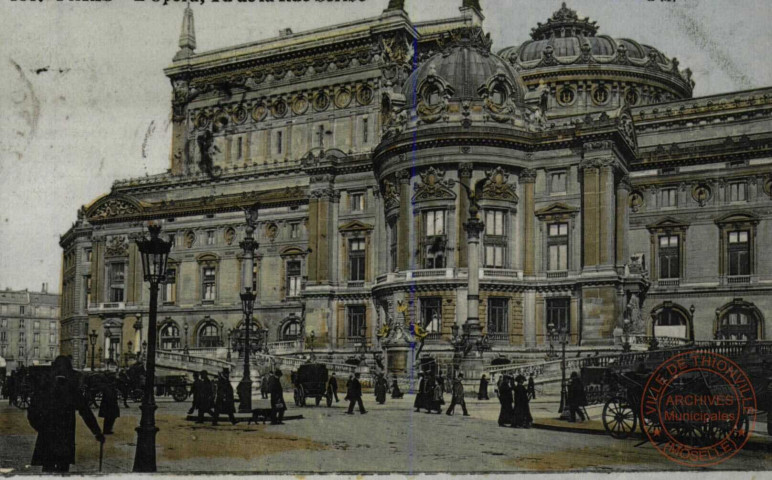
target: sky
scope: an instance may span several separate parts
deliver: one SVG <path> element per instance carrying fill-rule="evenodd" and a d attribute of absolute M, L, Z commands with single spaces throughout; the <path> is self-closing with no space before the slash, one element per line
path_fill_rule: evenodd
<path fill-rule="evenodd" d="M 0 243 L 0 288 L 39 290 L 46 281 L 50 291 L 59 291 L 61 255 L 58 238 L 75 222 L 77 209 L 108 192 L 114 180 L 163 173 L 169 165 L 171 87 L 163 72 L 176 52 L 185 1 L 113 0 L 92 1 L 54 0 L 1 0 L 0 5 Z M 772 30 L 772 2 L 766 0 L 568 0 L 568 6 L 598 22 L 601 34 L 632 39 L 654 46 L 692 70 L 697 84 L 694 96 L 772 86 Z M 298 31 L 379 15 L 389 0 L 278 2 L 193 2 L 198 52 L 274 37 L 283 27 Z M 486 28 L 494 39 L 494 50 L 524 42 L 538 21 L 544 22 L 561 4 L 556 0 L 481 0 Z M 415 22 L 457 15 L 461 0 L 406 0 L 408 14 Z"/>

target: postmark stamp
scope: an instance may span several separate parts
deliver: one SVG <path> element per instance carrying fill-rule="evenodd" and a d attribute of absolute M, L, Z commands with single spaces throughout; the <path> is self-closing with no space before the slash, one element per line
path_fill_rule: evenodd
<path fill-rule="evenodd" d="M 713 352 L 696 350 L 673 356 L 661 364 L 650 377 L 644 389 L 641 404 L 641 415 L 646 425 L 645 432 L 650 442 L 664 455 L 671 460 L 684 466 L 699 467 L 713 466 L 728 460 L 742 449 L 749 439 L 756 420 L 756 395 L 748 375 L 735 362 L 724 356 Z"/>

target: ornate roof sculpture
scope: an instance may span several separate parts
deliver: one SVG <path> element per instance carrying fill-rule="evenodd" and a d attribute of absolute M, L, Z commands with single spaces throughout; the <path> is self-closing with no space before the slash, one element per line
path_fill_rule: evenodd
<path fill-rule="evenodd" d="M 624 38 L 617 39 L 604 35 L 598 35 L 598 25 L 588 18 L 580 18 L 576 11 L 568 8 L 564 2 L 546 23 L 538 23 L 531 33 L 531 39 L 518 46 L 504 48 L 498 54 L 507 59 L 523 75 L 535 76 L 539 70 L 563 67 L 572 67 L 586 69 L 587 65 L 620 67 L 647 72 L 657 78 L 666 92 L 665 96 L 674 98 L 653 98 L 651 103 L 681 98 L 691 98 L 693 84 L 689 68 L 683 71 L 679 70 L 679 61 L 675 58 L 670 59 L 654 47 Z M 631 96 L 627 100 L 627 104 L 636 104 L 639 100 Z M 588 75 L 598 76 L 589 71 Z"/>

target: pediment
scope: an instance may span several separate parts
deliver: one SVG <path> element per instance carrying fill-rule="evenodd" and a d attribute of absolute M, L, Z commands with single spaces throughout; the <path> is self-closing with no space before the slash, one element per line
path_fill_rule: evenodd
<path fill-rule="evenodd" d="M 135 199 L 125 195 L 117 195 L 109 194 L 95 201 L 86 211 L 86 215 L 89 221 L 98 221 L 137 215 L 143 211 L 142 205 Z"/>
<path fill-rule="evenodd" d="M 543 219 L 548 218 L 553 218 L 574 216 L 578 213 L 579 209 L 576 207 L 571 206 L 564 203 L 555 203 L 535 212 L 536 216 Z"/>
<path fill-rule="evenodd" d="M 760 220 L 759 217 L 749 212 L 731 212 L 716 219 L 715 222 L 717 224 L 738 224 L 743 223 L 758 224 Z"/>
<path fill-rule="evenodd" d="M 339 227 L 339 232 L 366 232 L 370 231 L 374 229 L 374 225 L 364 223 L 358 220 L 353 220 Z"/>
<path fill-rule="evenodd" d="M 307 251 L 299 247 L 295 246 L 289 246 L 280 251 L 280 256 L 284 257 L 289 256 L 303 256 L 307 254 Z"/>
<path fill-rule="evenodd" d="M 668 216 L 654 223 L 647 225 L 647 229 L 651 231 L 673 230 L 676 229 L 685 229 L 689 227 L 689 223 L 683 221 L 675 217 Z"/>

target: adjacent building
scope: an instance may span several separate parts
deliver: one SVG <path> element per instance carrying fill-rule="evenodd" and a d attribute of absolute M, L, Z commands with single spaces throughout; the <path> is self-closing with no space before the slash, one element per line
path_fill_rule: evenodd
<path fill-rule="evenodd" d="M 92 347 L 112 357 L 140 352 L 148 300 L 134 238 L 148 220 L 162 223 L 164 235 L 173 243 L 170 266 L 175 281 L 163 287 L 159 324 L 159 348 L 210 351 L 230 343 L 242 320 L 239 292 L 250 285 L 259 293 L 254 315 L 274 351 L 297 352 L 310 347 L 340 361 L 372 348 L 385 349 L 390 369 L 404 370 L 418 324 L 425 357 L 449 359 L 469 319 L 476 321 L 496 355 L 514 357 L 549 348 L 549 330 L 567 330 L 571 348 L 617 347 L 623 334 L 669 342 L 765 339 L 772 307 L 772 178 L 771 174 L 772 88 L 694 98 L 692 72 L 655 47 L 602 35 L 599 26 L 563 5 L 522 44 L 493 53 L 478 0 L 463 0 L 458 18 L 412 23 L 401 1 L 392 0 L 381 16 L 301 33 L 284 30 L 278 38 L 197 54 L 192 10 L 186 10 L 177 54 L 165 72 L 173 88 L 170 170 L 159 175 L 116 181 L 109 193 L 80 209 L 76 224 L 60 238 L 63 251 L 62 350 L 83 366 Z M 258 248 L 253 272 L 247 272 L 240 244 L 246 228 L 243 210 L 259 203 Z M 100 336 L 94 347 L 89 346 L 88 332 Z"/>
<path fill-rule="evenodd" d="M 59 307 L 60 295 L 48 292 L 47 284 L 44 283 L 40 292 L 33 292 L 26 290 L 13 290 L 9 288 L 0 291 L 0 358 L 5 359 L 7 371 L 11 371 L 20 366 L 40 365 L 50 363 L 59 353 L 59 324 L 60 312 Z"/>

